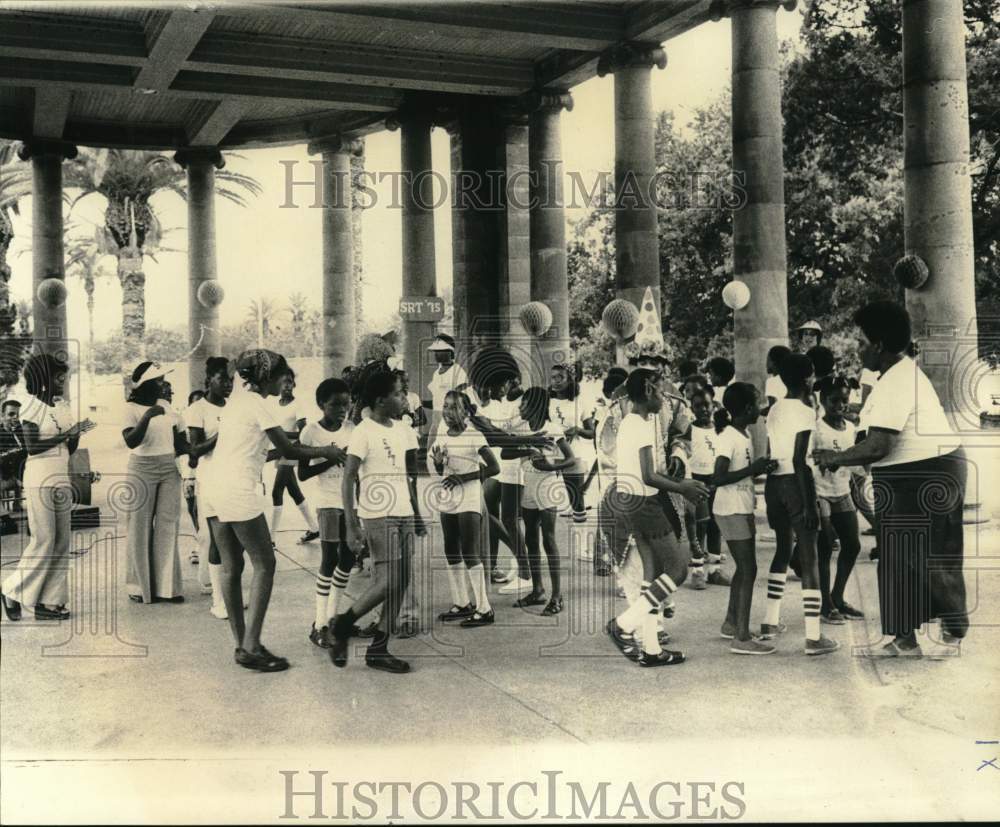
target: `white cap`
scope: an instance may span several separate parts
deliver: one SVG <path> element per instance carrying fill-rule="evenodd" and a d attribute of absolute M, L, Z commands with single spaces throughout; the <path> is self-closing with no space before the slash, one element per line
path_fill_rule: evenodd
<path fill-rule="evenodd" d="M 163 370 L 159 363 L 153 362 L 148 365 L 137 377 L 133 379 L 133 387 L 137 388 L 145 382 L 158 378 L 163 378 L 168 374 L 172 372 L 171 370 Z"/>

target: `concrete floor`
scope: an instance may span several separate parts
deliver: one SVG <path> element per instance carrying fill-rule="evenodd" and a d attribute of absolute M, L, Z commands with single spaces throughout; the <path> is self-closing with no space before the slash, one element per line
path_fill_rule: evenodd
<path fill-rule="evenodd" d="M 677 593 L 672 646 L 686 652 L 689 662 L 674 668 L 643 670 L 621 658 L 601 630 L 616 605 L 612 578 L 593 578 L 588 564 L 569 552 L 570 521 L 560 519 L 564 564 L 570 567 L 565 613 L 553 619 L 512 608 L 510 597 L 494 594 L 498 620 L 494 627 L 470 630 L 442 626 L 429 617 L 450 603 L 443 570 L 429 575 L 430 598 L 424 601 L 423 635 L 394 643 L 391 651 L 412 661 L 414 673 L 397 677 L 368 670 L 356 653 L 346 670 L 334 670 L 325 653 L 307 642 L 319 545 L 295 545 L 300 529 L 289 518 L 279 538 L 280 554 L 274 594 L 264 630 L 264 643 L 293 662 L 285 674 L 259 675 L 235 666 L 228 624 L 211 617 L 186 556 L 190 540 L 182 540 L 187 603 L 145 606 L 129 603 L 121 587 L 112 590 L 113 612 L 103 603 L 107 589 L 92 591 L 93 565 L 115 555 L 90 552 L 74 558 L 73 581 L 83 594 L 71 601 L 76 623 L 3 623 L 0 656 L 0 727 L 4 760 L 83 753 L 114 756 L 210 749 L 276 748 L 297 744 L 449 741 L 475 731 L 477 740 L 494 744 L 591 743 L 627 740 L 641 731 L 643 738 L 754 738 L 777 732 L 791 738 L 938 732 L 971 739 L 996 730 L 995 680 L 1000 576 L 989 564 L 1000 552 L 1000 532 L 970 527 L 968 581 L 975 625 L 959 659 L 947 662 L 875 662 L 854 656 L 852 648 L 879 638 L 874 564 L 867 562 L 868 537 L 849 589 L 848 600 L 867 613 L 870 621 L 823 629 L 842 644 L 842 650 L 824 658 L 805 658 L 798 583 L 790 583 L 782 617 L 789 627 L 775 655 L 762 658 L 735 657 L 717 634 L 729 590 L 714 586 L 698 593 L 685 587 Z M 774 547 L 771 534 L 759 526 L 759 563 L 765 571 Z M 764 601 L 763 577 L 759 577 L 752 618 L 759 623 Z M 117 543 L 117 572 L 124 572 L 124 545 Z M 667 701 L 674 714 L 662 714 Z"/>

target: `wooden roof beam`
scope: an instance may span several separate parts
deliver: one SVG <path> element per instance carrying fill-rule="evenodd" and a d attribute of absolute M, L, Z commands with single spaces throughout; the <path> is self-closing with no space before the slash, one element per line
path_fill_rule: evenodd
<path fill-rule="evenodd" d="M 204 37 L 185 64 L 185 70 L 367 86 L 372 85 L 432 91 L 512 96 L 530 89 L 534 80 L 534 68 L 531 62 L 438 53 L 281 37 L 249 36 L 235 33 L 213 32 Z"/>
<path fill-rule="evenodd" d="M 214 15 L 207 11 L 174 10 L 168 13 L 156 29 L 148 33 L 150 43 L 148 59 L 134 81 L 135 87 L 163 91 L 169 87 L 184 63 L 210 26 Z"/>
<path fill-rule="evenodd" d="M 145 35 L 141 28 L 108 20 L 93 21 L 74 18 L 71 23 L 66 15 L 29 14 L 9 11 L 0 11 L 0 57 L 13 58 L 27 58 L 90 62 L 142 67 L 147 55 Z"/>
<path fill-rule="evenodd" d="M 349 26 L 369 25 L 378 30 L 398 35 L 426 34 L 431 26 L 438 35 L 490 42 L 503 35 L 512 35 L 521 43 L 532 47 L 557 49 L 600 50 L 621 39 L 624 33 L 623 19 L 619 9 L 613 3 L 604 8 L 597 5 L 566 3 L 549 3 L 536 5 L 469 2 L 461 3 L 382 4 L 374 2 L 354 5 L 338 3 L 327 6 L 268 3 L 257 3 L 239 7 L 223 6 L 216 13 L 226 16 L 270 14 L 333 30 Z"/>
<path fill-rule="evenodd" d="M 35 138 L 58 139 L 62 138 L 72 98 L 72 91 L 65 88 L 48 87 L 35 90 L 33 108 L 33 124 L 32 133 Z"/>
<path fill-rule="evenodd" d="M 233 99 L 224 99 L 216 101 L 203 101 L 195 105 L 185 124 L 185 132 L 188 144 L 193 147 L 214 146 L 220 144 L 233 127 L 242 119 L 248 109 L 244 101 Z"/>

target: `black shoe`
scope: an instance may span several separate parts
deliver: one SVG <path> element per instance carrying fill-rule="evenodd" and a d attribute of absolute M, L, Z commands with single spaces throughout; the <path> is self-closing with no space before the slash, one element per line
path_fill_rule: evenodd
<path fill-rule="evenodd" d="M 332 663 L 336 666 L 342 668 L 347 665 L 350 634 L 354 627 L 353 622 L 353 617 L 346 613 L 336 617 L 330 630 L 332 639 L 329 651 Z"/>
<path fill-rule="evenodd" d="M 880 552 L 877 547 L 872 549 L 869 553 L 869 559 L 872 561 L 878 561 L 880 556 Z"/>
<path fill-rule="evenodd" d="M 494 624 L 495 620 L 494 610 L 490 610 L 489 612 L 483 613 L 476 611 L 469 617 L 461 622 L 460 626 L 465 628 L 476 627 Z"/>
<path fill-rule="evenodd" d="M 0 601 L 3 605 L 3 610 L 9 620 L 14 622 L 22 620 L 22 615 L 21 604 L 17 601 L 11 599 L 4 595 L 0 594 Z"/>
<path fill-rule="evenodd" d="M 445 622 L 464 620 L 471 617 L 475 612 L 475 608 L 472 604 L 468 604 L 463 607 L 455 604 L 446 611 L 438 615 L 438 620 Z"/>
<path fill-rule="evenodd" d="M 261 645 L 254 653 L 241 648 L 235 649 L 235 662 L 245 668 L 262 672 L 275 672 L 287 670 L 289 666 L 287 659 L 272 654 Z"/>
<path fill-rule="evenodd" d="M 541 613 L 542 615 L 549 616 L 558 614 L 564 609 L 563 598 L 560 596 L 551 598 Z"/>
<path fill-rule="evenodd" d="M 370 647 L 365 656 L 365 662 L 368 667 L 379 670 L 399 674 L 410 672 L 410 666 L 407 662 L 393 656 L 384 649 L 373 651 Z"/>
<path fill-rule="evenodd" d="M 309 635 L 309 640 L 318 647 L 324 649 L 331 649 L 333 644 L 331 644 L 328 626 L 324 626 L 319 629 L 316 628 L 315 623 L 313 623 Z"/>
<path fill-rule="evenodd" d="M 652 667 L 681 664 L 685 661 L 685 656 L 680 652 L 663 649 L 659 654 L 655 655 L 648 654 L 644 651 L 640 654 L 637 660 L 638 665 L 642 667 Z"/>
<path fill-rule="evenodd" d="M 64 607 L 58 607 L 54 609 L 40 605 L 35 605 L 34 614 L 35 620 L 68 620 L 70 617 L 70 612 Z"/>
<path fill-rule="evenodd" d="M 175 595 L 177 596 L 166 598 L 155 598 L 153 602 L 165 602 L 178 604 L 186 601 L 183 595 Z"/>
<path fill-rule="evenodd" d="M 305 532 L 299 539 L 299 544 L 304 544 L 315 540 L 319 538 L 319 531 L 309 531 Z"/>
<path fill-rule="evenodd" d="M 368 638 L 374 638 L 378 633 L 378 627 L 376 623 L 371 623 L 363 629 L 353 625 L 350 635 L 351 637 Z"/>

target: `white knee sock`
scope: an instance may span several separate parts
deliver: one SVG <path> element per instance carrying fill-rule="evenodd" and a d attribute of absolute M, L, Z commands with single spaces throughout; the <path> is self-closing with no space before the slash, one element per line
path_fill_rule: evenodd
<path fill-rule="evenodd" d="M 335 568 L 332 578 L 332 587 L 330 592 L 326 610 L 326 617 L 329 618 L 335 617 L 340 611 L 346 595 L 346 590 L 351 572 L 342 570 L 339 566 Z"/>
<path fill-rule="evenodd" d="M 658 636 L 658 622 L 659 613 L 656 609 L 648 611 L 644 614 L 641 621 L 642 636 L 642 650 L 651 655 L 658 655 L 661 651 Z"/>
<path fill-rule="evenodd" d="M 768 572 L 767 596 L 764 623 L 771 626 L 778 626 L 780 619 L 780 610 L 788 571 L 778 573 Z"/>
<path fill-rule="evenodd" d="M 486 576 L 484 567 L 481 563 L 467 568 L 467 573 L 471 586 L 477 610 L 481 613 L 487 613 L 493 610 L 489 601 L 487 593 Z"/>
<path fill-rule="evenodd" d="M 667 574 L 663 574 L 644 588 L 639 599 L 633 603 L 617 617 L 617 622 L 620 628 L 627 632 L 632 632 L 641 622 L 650 609 L 658 610 L 662 604 L 677 587 L 673 580 Z"/>
<path fill-rule="evenodd" d="M 309 531 L 313 532 L 317 532 L 318 530 L 317 522 L 307 501 L 305 500 L 296 505 L 306 522 Z"/>
<path fill-rule="evenodd" d="M 276 536 L 279 530 L 283 508 L 283 506 L 272 506 L 272 517 L 270 531 L 273 539 L 276 543 Z"/>
<path fill-rule="evenodd" d="M 460 563 L 454 564 L 448 564 L 447 568 L 452 600 L 453 604 L 462 607 L 468 604 L 468 580 L 464 563 Z"/>
<path fill-rule="evenodd" d="M 331 589 L 332 578 L 318 574 L 316 580 L 316 596 L 315 625 L 316 629 L 320 629 L 326 624 L 329 617 L 327 613 L 327 606 Z"/>
<path fill-rule="evenodd" d="M 222 564 L 207 564 L 209 578 L 212 588 L 213 606 L 223 606 L 224 604 L 221 582 Z"/>
<path fill-rule="evenodd" d="M 805 624 L 805 636 L 807 640 L 817 640 L 821 637 L 820 625 L 821 591 L 818 589 L 802 589 L 802 596 Z"/>

